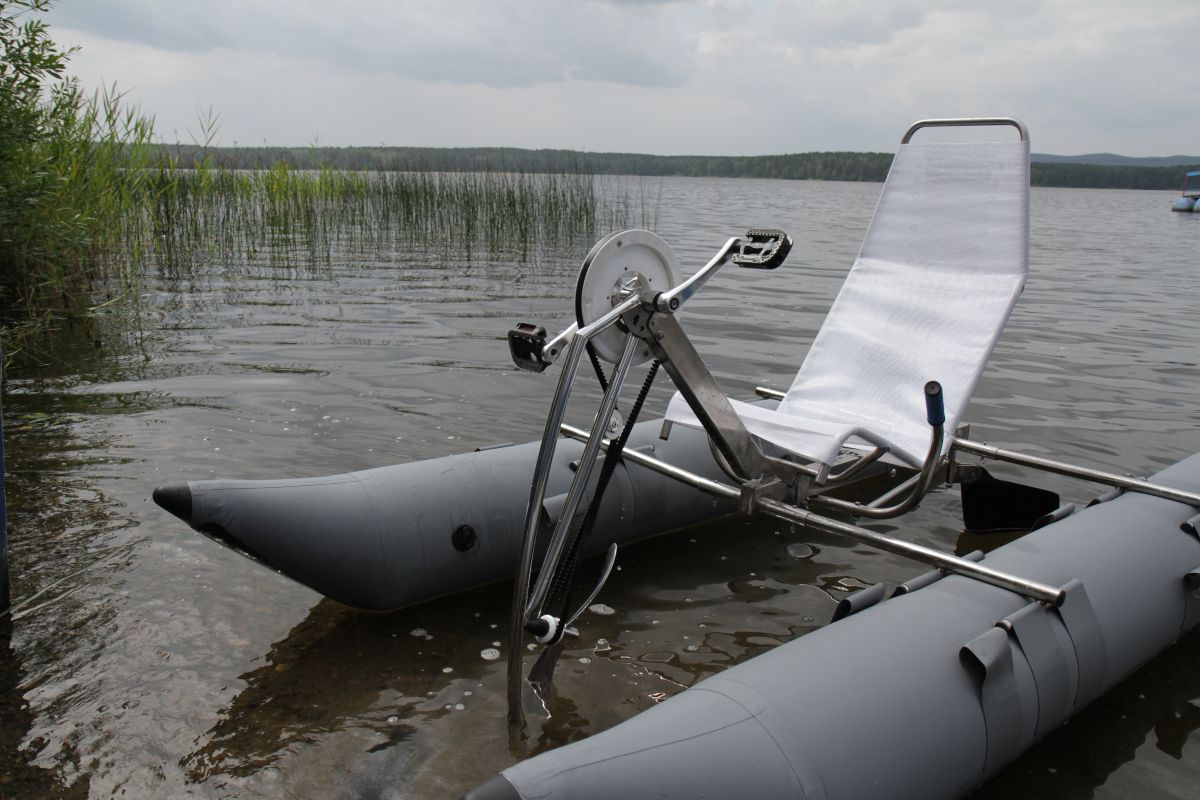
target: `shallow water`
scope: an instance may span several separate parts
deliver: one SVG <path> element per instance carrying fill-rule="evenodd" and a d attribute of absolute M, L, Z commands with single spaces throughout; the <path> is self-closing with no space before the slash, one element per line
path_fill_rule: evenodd
<path fill-rule="evenodd" d="M 5 423 L 15 612 L 0 651 L 0 796 L 453 797 L 513 761 L 503 716 L 508 584 L 385 615 L 343 608 L 196 535 L 148 499 L 154 485 L 175 479 L 284 477 L 342 472 L 538 437 L 554 379 L 512 370 L 503 336 L 515 319 L 561 327 L 570 316 L 577 266 L 591 242 L 578 240 L 549 252 L 463 256 L 443 247 L 339 257 L 310 266 L 269 260 L 163 271 L 147 278 L 136 326 L 115 314 L 62 333 L 44 361 L 8 376 Z M 1197 366 L 1200 217 L 1169 213 L 1170 193 L 1034 189 L 1031 279 L 967 414 L 977 439 L 1047 452 L 1093 466 L 1146 475 L 1200 449 Z M 896 582 L 924 570 L 918 564 L 771 522 L 732 521 L 671 535 L 623 551 L 615 574 L 559 666 L 554 717 L 533 729 L 532 749 L 545 749 L 611 726 L 696 681 L 826 623 L 839 596 L 875 581 Z M 876 184 L 670 179 L 655 184 L 657 230 L 673 244 L 686 273 L 698 267 L 725 238 L 751 226 L 783 226 L 797 241 L 787 266 L 772 273 L 731 270 L 718 276 L 688 307 L 684 322 L 725 387 L 745 396 L 758 384 L 786 387 L 859 246 L 880 188 Z M 1192 633 L 980 790 L 979 797 L 1191 797 L 1200 778 L 1200 638 Z M 970 551 L 981 542 L 961 535 L 956 493 L 941 490 L 903 522 L 881 527 L 925 544 Z M 1077 502 L 1095 493 L 1053 477 L 1041 482 Z M 648 405 L 660 410 L 669 392 L 663 379 Z"/>

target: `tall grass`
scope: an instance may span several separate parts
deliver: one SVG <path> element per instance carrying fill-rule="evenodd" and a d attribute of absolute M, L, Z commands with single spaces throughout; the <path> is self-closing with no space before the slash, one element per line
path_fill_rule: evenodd
<path fill-rule="evenodd" d="M 74 84 L 54 93 L 50 113 L 56 131 L 26 149 L 19 165 L 9 168 L 7 192 L 14 201 L 5 204 L 0 251 L 4 287 L 11 301 L 28 308 L 52 300 L 95 278 L 113 262 L 97 258 L 99 251 L 112 244 L 112 222 L 138 209 L 142 205 L 144 172 L 153 122 L 132 109 L 122 108 L 119 96 L 108 91 L 85 98 Z"/>
<path fill-rule="evenodd" d="M 278 259 L 328 259 L 333 248 L 350 253 L 369 253 L 417 242 L 427 245 L 441 243 L 449 250 L 515 248 L 526 250 L 534 246 L 594 234 L 599 218 L 613 216 L 591 175 L 535 175 L 516 173 L 347 172 L 328 169 L 300 171 L 281 164 L 265 171 L 242 171 L 214 168 L 204 160 L 187 170 L 170 163 L 146 172 L 144 190 L 146 200 L 139 215 L 125 219 L 121 231 L 126 247 L 176 266 L 192 263 L 197 257 L 238 256 L 267 253 Z"/>
<path fill-rule="evenodd" d="M 33 340 L 59 314 L 76 311 L 94 300 L 92 291 L 103 284 L 110 291 L 127 292 L 133 284 L 137 266 L 127 258 L 114 257 L 121 249 L 121 221 L 137 215 L 144 207 L 153 123 L 136 109 L 123 105 L 121 96 L 108 90 L 85 96 L 75 83 L 57 86 L 42 111 L 45 134 L 28 142 L 4 164 L 4 202 L 0 204 L 0 306 L 6 358 Z"/>

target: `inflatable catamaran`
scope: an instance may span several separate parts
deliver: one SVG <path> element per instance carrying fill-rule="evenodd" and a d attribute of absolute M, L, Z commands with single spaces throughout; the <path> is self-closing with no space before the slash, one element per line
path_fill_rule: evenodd
<path fill-rule="evenodd" d="M 508 336 L 515 363 L 539 372 L 560 361 L 561 372 L 541 442 L 366 472 L 300 481 L 204 481 L 158 487 L 154 499 L 199 530 L 337 599 L 366 608 L 395 608 L 516 573 L 508 655 L 509 722 L 520 731 L 531 691 L 544 688 L 582 610 L 598 595 L 621 543 L 722 513 L 766 514 L 912 558 L 931 567 L 887 595 L 881 583 L 841 601 L 833 624 L 713 677 L 609 731 L 521 762 L 467 795 L 474 800 L 556 797 L 820 797 L 960 797 L 1200 620 L 1200 455 L 1145 481 L 992 447 L 969 439 L 958 423 L 1028 274 L 1029 148 L 1025 125 L 1008 118 L 918 121 L 904 135 L 861 251 L 790 389 L 746 403 L 726 398 L 680 324 L 679 311 L 726 264 L 773 270 L 785 260 L 792 242 L 781 230 L 755 230 L 727 242 L 706 266 L 682 282 L 670 246 L 648 231 L 625 231 L 600 240 L 584 262 L 576 291 L 576 323 L 553 337 L 536 324 L 519 324 Z M 960 557 L 866 529 L 852 520 L 895 518 L 912 509 L 938 480 L 960 484 L 968 529 L 1036 528 L 991 554 Z M 1085 510 L 1061 507 L 1053 494 L 992 478 L 963 455 L 1000 460 L 1096 482 L 1110 488 Z M 586 357 L 605 390 L 590 432 L 562 423 L 568 397 Z M 678 388 L 663 423 L 636 423 L 649 385 L 662 367 Z M 909 141 L 924 129 L 961 125 L 1000 131 L 999 142 Z M 605 568 L 591 589 L 575 586 L 579 559 L 606 550 Z M 636 364 L 649 362 L 642 390 L 620 415 L 622 389 Z M 525 658 L 529 642 L 541 651 L 527 676 Z M 860 489 L 856 502 L 830 489 Z"/>

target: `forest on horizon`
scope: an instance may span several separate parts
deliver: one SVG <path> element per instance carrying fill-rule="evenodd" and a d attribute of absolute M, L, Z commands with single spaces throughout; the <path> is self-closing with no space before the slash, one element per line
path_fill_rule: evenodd
<path fill-rule="evenodd" d="M 753 156 L 669 156 L 627 153 L 604 153 L 554 149 L 529 149 L 496 147 L 450 148 L 366 146 L 342 147 L 317 146 L 313 147 L 158 145 L 159 150 L 182 167 L 203 161 L 228 169 L 270 169 L 279 164 L 302 170 L 325 168 L 354 171 L 505 172 L 616 175 L 712 177 L 882 182 L 887 174 L 893 154 L 837 151 Z M 1200 167 L 1081 163 L 1068 160 L 1040 161 L 1035 158 L 1031 166 L 1031 185 L 1053 187 L 1131 189 L 1179 189 L 1185 170 Z"/>

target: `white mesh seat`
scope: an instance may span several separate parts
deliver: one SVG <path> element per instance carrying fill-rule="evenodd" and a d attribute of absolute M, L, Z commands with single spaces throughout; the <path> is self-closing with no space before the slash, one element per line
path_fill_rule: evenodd
<path fill-rule="evenodd" d="M 919 468 L 929 447 L 930 429 L 926 419 L 923 385 L 933 379 L 943 384 L 947 430 L 953 433 L 1026 279 L 1028 262 L 1029 142 L 901 143 L 861 250 L 788 392 L 776 409 L 732 401 L 748 430 L 757 437 L 815 463 L 833 465 L 844 446 L 883 445 L 897 460 Z M 667 419 L 698 428 L 699 422 L 678 392 L 668 407 Z"/>

